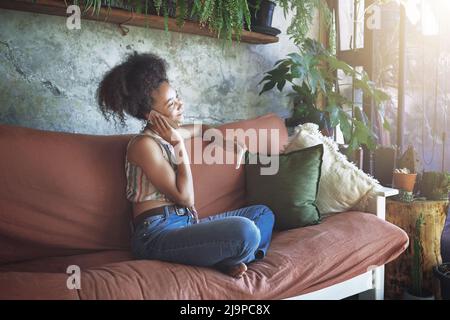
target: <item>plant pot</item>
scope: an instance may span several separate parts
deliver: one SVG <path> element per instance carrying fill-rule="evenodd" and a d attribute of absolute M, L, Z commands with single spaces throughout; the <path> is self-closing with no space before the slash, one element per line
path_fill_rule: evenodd
<path fill-rule="evenodd" d="M 417 296 L 411 293 L 410 290 L 406 290 L 403 292 L 403 296 L 402 299 L 405 300 L 435 300 L 435 298 L 433 294 L 432 293 L 425 290 L 423 292 L 423 296 Z"/>
<path fill-rule="evenodd" d="M 394 187 L 408 192 L 413 192 L 416 179 L 417 175 L 416 173 L 412 174 L 398 173 L 394 172 L 393 175 L 393 181 Z"/>
<path fill-rule="evenodd" d="M 437 279 L 439 279 L 440 282 L 441 294 L 443 300 L 450 300 L 450 263 L 446 263 L 433 267 L 433 273 Z"/>
<path fill-rule="evenodd" d="M 276 3 L 272 1 L 266 0 L 261 0 L 260 4 L 259 9 L 256 8 L 257 0 L 248 0 L 248 5 L 251 17 L 251 25 L 254 26 L 272 27 L 272 21 L 274 10 Z"/>
<path fill-rule="evenodd" d="M 275 2 L 267 0 L 261 0 L 259 7 L 259 9 L 256 8 L 257 0 L 248 0 L 248 4 L 251 20 L 251 27 L 252 31 L 262 33 L 273 35 L 275 36 L 282 32 L 281 30 L 272 27 L 272 21 L 274 10 L 276 6 Z M 249 27 L 244 19 L 244 29 L 249 30 Z"/>

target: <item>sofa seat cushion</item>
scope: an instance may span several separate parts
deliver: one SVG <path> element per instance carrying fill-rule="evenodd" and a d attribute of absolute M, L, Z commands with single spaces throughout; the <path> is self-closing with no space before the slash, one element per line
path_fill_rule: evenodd
<path fill-rule="evenodd" d="M 67 275 L 61 273 L 17 272 L 0 272 L 0 287 L 5 289 L 0 292 L 0 298 L 52 298 L 48 290 L 56 291 L 60 297 L 71 299 L 254 299 L 280 299 L 303 294 L 330 286 L 364 273 L 372 268 L 392 261 L 405 250 L 408 244 L 408 237 L 403 230 L 370 214 L 358 212 L 347 212 L 326 218 L 321 224 L 274 233 L 271 246 L 265 259 L 249 265 L 249 269 L 242 279 L 237 280 L 210 268 L 195 267 L 149 260 L 130 260 L 95 266 L 85 262 L 81 266 L 81 290 L 67 290 L 66 285 Z M 27 281 L 33 283 L 33 279 L 38 283 L 29 290 L 22 290 Z M 116 252 L 113 256 L 118 260 L 127 258 L 125 253 Z M 103 260 L 97 256 L 98 264 Z M 84 259 L 77 258 L 79 263 Z"/>
<path fill-rule="evenodd" d="M 81 279 L 82 289 L 79 293 L 81 299 L 281 299 L 321 289 L 364 273 L 374 267 L 390 262 L 402 253 L 408 245 L 408 237 L 403 230 L 370 214 L 358 212 L 347 212 L 324 219 L 322 224 L 275 233 L 266 258 L 249 265 L 249 269 L 242 279 L 237 280 L 212 269 L 173 264 L 157 261 L 148 261 L 142 260 L 116 263 L 84 271 Z"/>

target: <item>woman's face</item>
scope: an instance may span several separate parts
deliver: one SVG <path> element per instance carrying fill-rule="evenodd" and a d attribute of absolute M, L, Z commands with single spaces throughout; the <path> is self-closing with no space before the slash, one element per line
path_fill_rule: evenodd
<path fill-rule="evenodd" d="M 151 96 L 154 100 L 153 109 L 157 111 L 171 119 L 179 123 L 182 123 L 184 119 L 184 105 L 181 99 L 179 99 L 176 90 L 170 86 L 170 84 L 165 80 L 157 89 L 153 91 Z"/>

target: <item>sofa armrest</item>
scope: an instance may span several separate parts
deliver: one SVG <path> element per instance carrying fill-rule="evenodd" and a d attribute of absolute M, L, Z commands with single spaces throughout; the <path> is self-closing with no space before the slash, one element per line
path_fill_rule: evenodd
<path fill-rule="evenodd" d="M 386 198 L 389 197 L 397 195 L 400 192 L 396 189 L 389 188 L 381 186 L 375 190 L 374 195 L 374 196 L 370 198 L 367 208 L 367 212 L 374 214 L 381 219 L 385 220 L 386 204 Z"/>

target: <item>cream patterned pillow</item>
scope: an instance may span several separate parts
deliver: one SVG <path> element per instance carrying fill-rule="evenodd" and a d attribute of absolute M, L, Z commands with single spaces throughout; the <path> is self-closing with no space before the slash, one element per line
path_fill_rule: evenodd
<path fill-rule="evenodd" d="M 364 211 L 370 198 L 373 196 L 376 187 L 380 187 L 378 181 L 357 168 L 353 163 L 349 162 L 345 156 L 339 152 L 337 144 L 331 139 L 322 135 L 319 130 L 318 125 L 311 123 L 296 126 L 294 135 L 284 150 L 284 153 L 286 153 L 320 144 L 324 144 L 324 149 L 322 169 L 317 199 L 317 206 L 322 216 L 326 216 L 330 214 L 352 210 Z"/>

